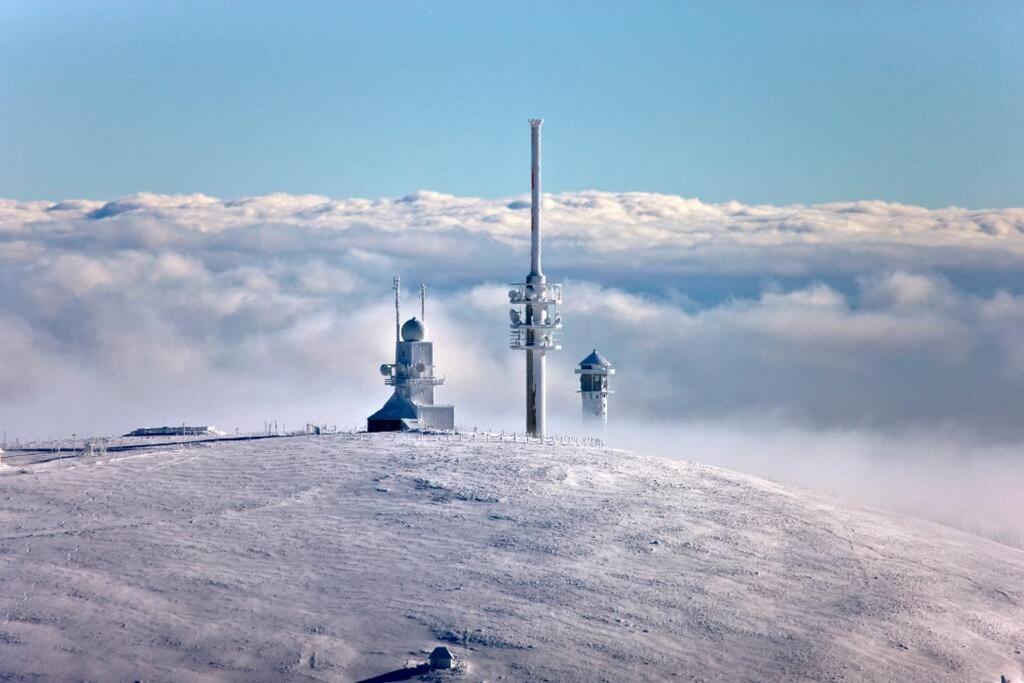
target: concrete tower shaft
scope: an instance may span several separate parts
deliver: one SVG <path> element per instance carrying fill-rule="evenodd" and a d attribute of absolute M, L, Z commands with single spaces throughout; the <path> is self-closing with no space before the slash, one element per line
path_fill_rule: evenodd
<path fill-rule="evenodd" d="M 530 119 L 531 133 L 531 270 L 529 276 L 529 282 L 544 282 L 544 277 L 541 265 L 541 166 L 540 162 L 541 152 L 541 127 L 544 119 Z"/>
<path fill-rule="evenodd" d="M 541 437 L 546 436 L 546 388 L 545 379 L 546 359 L 545 352 L 541 350 L 527 350 L 527 359 L 526 433 L 531 435 Z"/>

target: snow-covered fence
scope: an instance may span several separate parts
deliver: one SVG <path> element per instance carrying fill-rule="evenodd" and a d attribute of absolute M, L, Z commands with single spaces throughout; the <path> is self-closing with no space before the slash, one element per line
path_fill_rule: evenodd
<path fill-rule="evenodd" d="M 543 445 L 578 446 L 604 448 L 604 440 L 596 437 L 572 435 L 551 435 L 541 438 L 518 432 L 458 431 L 440 431 L 420 432 L 412 431 L 405 434 L 435 441 L 488 442 L 501 442 Z M 393 441 L 398 438 L 400 432 L 369 432 L 352 429 L 347 431 L 338 432 L 337 435 L 347 439 L 364 440 Z"/>

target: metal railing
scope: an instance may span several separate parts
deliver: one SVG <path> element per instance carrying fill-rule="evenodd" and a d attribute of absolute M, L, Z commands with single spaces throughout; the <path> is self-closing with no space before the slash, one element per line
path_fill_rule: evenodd
<path fill-rule="evenodd" d="M 536 331 L 532 341 L 527 333 L 529 328 L 518 328 L 513 326 L 510 331 L 509 344 L 511 349 L 518 350 L 560 350 L 561 346 L 558 341 L 557 333 L 560 327 L 549 326 L 545 328 L 549 332 L 543 333 Z"/>
<path fill-rule="evenodd" d="M 426 385 L 437 386 L 442 385 L 445 381 L 445 377 L 438 378 L 434 377 L 424 377 L 393 376 L 385 378 L 385 384 L 389 386 L 402 385 Z"/>
<path fill-rule="evenodd" d="M 533 284 L 529 283 L 511 283 L 509 293 L 509 302 L 515 305 L 524 305 L 528 304 L 538 306 L 557 305 L 561 304 L 561 295 L 562 285 L 558 283 Z"/>

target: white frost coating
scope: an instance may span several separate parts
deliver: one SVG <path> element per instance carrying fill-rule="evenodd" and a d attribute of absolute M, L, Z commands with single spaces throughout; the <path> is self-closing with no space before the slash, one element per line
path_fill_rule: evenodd
<path fill-rule="evenodd" d="M 934 524 L 840 505 L 835 500 L 718 469 L 607 450 L 400 438 L 365 441 L 310 437 L 231 444 L 84 463 L 1 476 L 3 589 L 0 593 L 0 677 L 53 679 L 243 681 L 356 680 L 398 669 L 413 654 L 446 643 L 470 668 L 471 680 L 623 681 L 646 680 L 902 680 L 947 681 L 1021 679 L 1024 656 L 1024 553 Z"/>

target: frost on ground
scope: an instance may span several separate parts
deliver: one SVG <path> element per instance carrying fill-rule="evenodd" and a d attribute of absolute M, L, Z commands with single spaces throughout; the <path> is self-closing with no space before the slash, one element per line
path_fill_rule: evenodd
<path fill-rule="evenodd" d="M 204 447 L 4 468 L 0 480 L 0 680 L 361 680 L 421 662 L 435 645 L 446 643 L 459 658 L 463 671 L 430 674 L 436 680 L 622 681 L 627 680 L 901 680 L 998 681 L 1000 673 L 1020 681 L 1024 664 L 1024 552 L 934 524 L 838 504 L 827 498 L 719 469 L 601 449 L 443 440 L 413 436 L 367 440 L 327 436 L 216 444 Z"/>

